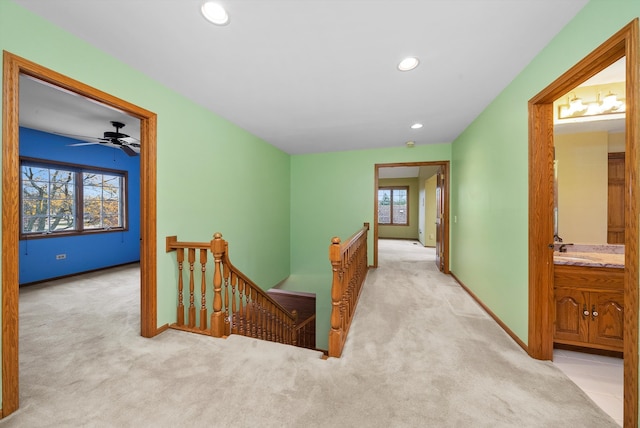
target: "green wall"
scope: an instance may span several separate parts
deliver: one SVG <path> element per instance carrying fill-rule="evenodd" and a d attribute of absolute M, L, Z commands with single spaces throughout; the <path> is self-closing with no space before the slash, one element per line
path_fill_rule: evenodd
<path fill-rule="evenodd" d="M 405 186 L 409 187 L 407 196 L 409 206 L 408 219 L 408 225 L 397 226 L 379 225 L 378 232 L 378 238 L 414 239 L 418 241 L 419 233 L 418 235 L 419 225 L 418 219 L 419 215 L 419 183 L 418 178 L 397 178 L 395 179 L 379 179 L 378 183 L 379 187 L 388 186 Z"/>
<path fill-rule="evenodd" d="M 526 343 L 528 336 L 528 101 L 581 59 L 640 14 L 640 3 L 636 0 L 592 0 L 513 81 L 452 144 L 452 185 L 451 216 L 457 216 L 457 223 L 451 223 L 451 270 L 467 286 L 511 329 Z"/>
<path fill-rule="evenodd" d="M 176 291 L 175 253 L 167 254 L 164 249 L 166 235 L 175 235 L 183 241 L 209 241 L 217 230 L 230 242 L 230 256 L 233 263 L 261 286 L 269 288 L 288 276 L 290 269 L 290 190 L 290 156 L 236 126 L 179 95 L 139 72 L 7 0 L 0 0 L 0 48 L 49 68 L 156 113 L 158 117 L 157 150 L 157 180 L 158 325 L 175 321 Z"/>

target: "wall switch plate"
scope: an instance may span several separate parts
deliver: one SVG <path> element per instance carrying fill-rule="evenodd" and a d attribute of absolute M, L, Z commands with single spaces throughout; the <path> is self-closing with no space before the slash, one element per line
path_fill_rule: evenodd
<path fill-rule="evenodd" d="M 66 254 L 60 254 L 56 255 L 56 260 L 62 260 L 66 259 Z"/>

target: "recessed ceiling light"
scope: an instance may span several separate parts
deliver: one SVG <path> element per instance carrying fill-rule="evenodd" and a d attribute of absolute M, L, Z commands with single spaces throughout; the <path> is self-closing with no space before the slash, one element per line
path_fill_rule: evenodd
<path fill-rule="evenodd" d="M 419 123 L 415 123 L 411 125 L 411 129 L 419 129 L 423 127 L 423 124 Z"/>
<path fill-rule="evenodd" d="M 229 17 L 225 9 L 219 4 L 215 2 L 211 1 L 207 1 L 202 4 L 201 11 L 204 17 L 209 21 L 214 24 L 219 25 L 226 25 L 229 21 Z"/>
<path fill-rule="evenodd" d="M 412 70 L 417 67 L 419 63 L 419 59 L 416 57 L 408 57 L 404 59 L 398 64 L 398 69 L 401 71 L 407 71 Z"/>

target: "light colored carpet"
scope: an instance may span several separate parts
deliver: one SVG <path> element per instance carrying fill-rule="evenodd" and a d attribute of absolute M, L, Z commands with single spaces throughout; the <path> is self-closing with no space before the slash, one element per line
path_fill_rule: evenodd
<path fill-rule="evenodd" d="M 321 360 L 317 352 L 235 336 L 225 340 L 170 330 L 150 340 L 139 337 L 139 271 L 135 265 L 24 288 L 20 296 L 20 365 L 21 409 L 1 422 L 0 427 L 488 427 L 616 427 L 615 422 L 601 410 L 553 364 L 530 359 L 451 279 L 435 270 L 433 251 L 407 241 L 381 240 L 379 250 L 380 267 L 369 272 L 342 359 Z"/>

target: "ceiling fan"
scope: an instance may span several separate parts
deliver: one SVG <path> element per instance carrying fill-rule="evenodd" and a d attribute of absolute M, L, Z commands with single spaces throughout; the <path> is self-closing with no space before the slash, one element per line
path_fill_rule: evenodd
<path fill-rule="evenodd" d="M 125 125 L 124 123 L 116 121 L 111 121 L 111 124 L 115 127 L 115 132 L 111 131 L 105 131 L 102 138 L 96 137 L 83 137 L 83 139 L 87 138 L 97 140 L 94 142 L 79 143 L 68 145 L 71 146 L 79 146 L 100 144 L 120 149 L 130 156 L 138 156 L 140 145 L 138 140 L 126 134 L 119 132 Z M 133 149 L 137 149 L 137 151 Z"/>

